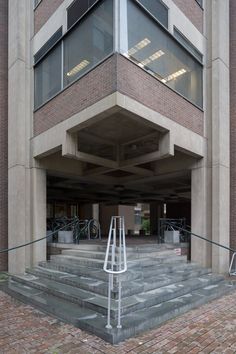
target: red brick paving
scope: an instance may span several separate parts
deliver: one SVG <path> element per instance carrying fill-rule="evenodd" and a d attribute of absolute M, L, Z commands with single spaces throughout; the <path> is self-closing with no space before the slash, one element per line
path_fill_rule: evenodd
<path fill-rule="evenodd" d="M 146 354 L 163 353 L 182 354 L 186 353 L 193 354 L 197 353 L 206 354 L 210 353 L 219 354 L 231 354 L 236 353 L 236 292 L 210 303 L 168 322 L 162 326 L 154 330 L 145 333 L 115 346 L 108 344 L 101 339 L 72 326 L 61 322 L 38 311 L 31 307 L 18 302 L 2 292 L 0 292 L 0 353 L 15 354 L 33 353 L 62 354 L 66 353 L 83 354 L 113 354 L 117 353 L 122 354 Z"/>

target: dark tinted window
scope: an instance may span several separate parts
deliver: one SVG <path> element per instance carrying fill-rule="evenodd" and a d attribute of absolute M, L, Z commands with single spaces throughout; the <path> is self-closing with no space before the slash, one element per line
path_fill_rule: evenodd
<path fill-rule="evenodd" d="M 144 6 L 157 20 L 167 28 L 168 28 L 168 9 L 164 3 L 160 0 L 138 0 L 138 2 Z"/>
<path fill-rule="evenodd" d="M 107 56 L 112 53 L 113 49 L 113 2 L 110 0 L 105 0 L 107 1 L 100 2 L 98 6 L 92 11 L 85 21 L 81 21 L 76 28 L 73 28 L 64 41 L 64 86 L 66 86 L 77 79 L 87 71 L 93 67 Z"/>
<path fill-rule="evenodd" d="M 178 29 L 174 28 L 174 35 L 179 42 L 192 54 L 200 61 L 202 62 L 203 58 L 202 54 L 196 49 L 193 45 Z"/>
<path fill-rule="evenodd" d="M 88 9 L 94 5 L 98 0 L 75 0 L 69 7 L 67 10 L 67 25 L 68 29 L 78 20 L 85 14 Z"/>
<path fill-rule="evenodd" d="M 43 46 L 34 56 L 35 65 L 53 46 L 62 36 L 62 27 L 60 27 L 54 34 Z"/>
<path fill-rule="evenodd" d="M 37 65 L 35 69 L 35 77 L 34 75 L 35 83 L 35 109 L 41 105 L 52 97 L 62 89 L 61 82 L 62 84 L 62 66 L 61 43 L 60 43 Z"/>

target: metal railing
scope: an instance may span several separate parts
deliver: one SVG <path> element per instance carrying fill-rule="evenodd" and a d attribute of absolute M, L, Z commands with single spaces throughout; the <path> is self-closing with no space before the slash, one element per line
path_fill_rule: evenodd
<path fill-rule="evenodd" d="M 88 222 L 88 238 L 90 241 L 91 237 L 93 239 L 100 239 L 101 241 L 101 229 L 99 221 L 95 219 L 90 219 Z"/>
<path fill-rule="evenodd" d="M 0 254 L 5 253 L 11 252 L 11 251 L 19 249 L 30 245 L 34 244 L 43 240 L 45 240 L 57 234 L 59 230 L 60 231 L 65 230 L 65 228 L 67 228 L 76 224 L 77 221 L 76 220 L 72 220 L 74 221 L 68 223 L 65 225 L 64 225 L 58 229 L 49 233 L 45 236 L 35 240 L 19 245 L 17 245 L 13 247 L 4 249 L 0 249 Z"/>
<path fill-rule="evenodd" d="M 207 238 L 196 234 L 191 231 L 187 230 L 168 221 L 166 221 L 166 225 L 174 229 L 176 229 L 185 233 L 191 236 L 191 235 L 207 242 L 211 244 L 215 245 L 228 251 L 232 253 L 233 253 L 232 256 L 230 263 L 229 270 L 229 276 L 236 275 L 236 250 L 221 244 L 211 240 L 207 239 Z M 235 263 L 235 268 L 233 271 L 233 267 Z"/>
<path fill-rule="evenodd" d="M 229 275 L 232 276 L 236 276 L 236 252 L 234 252 L 231 259 L 229 270 Z M 233 268 L 234 265 L 234 270 Z"/>
<path fill-rule="evenodd" d="M 111 293 L 114 288 L 114 276 L 118 276 L 118 317 L 117 328 L 122 328 L 121 321 L 121 279 L 120 275 L 127 271 L 126 245 L 125 242 L 125 234 L 124 217 L 118 216 L 112 216 L 110 226 L 105 258 L 103 270 L 109 274 L 108 287 L 108 304 L 107 323 L 106 328 L 110 329 L 112 328 L 111 321 Z"/>
<path fill-rule="evenodd" d="M 75 243 L 79 243 L 80 239 L 84 238 L 89 240 L 94 239 L 101 239 L 101 229 L 99 221 L 95 219 L 86 219 L 84 220 L 80 219 L 76 216 L 72 218 L 63 217 L 61 218 L 56 218 L 48 219 L 47 222 L 47 230 L 52 231 L 54 234 L 56 240 L 57 238 L 57 232 L 61 230 L 59 229 L 64 226 L 64 231 L 72 231 L 73 233 L 73 239 Z"/>

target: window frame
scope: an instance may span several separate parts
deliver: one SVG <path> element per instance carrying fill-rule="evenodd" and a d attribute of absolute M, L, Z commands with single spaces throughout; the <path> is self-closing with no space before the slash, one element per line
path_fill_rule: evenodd
<path fill-rule="evenodd" d="M 195 0 L 201 9 L 204 10 L 204 0 Z"/>
<path fill-rule="evenodd" d="M 202 81 L 202 85 L 204 85 L 204 78 L 203 74 L 204 64 L 203 65 L 204 59 L 204 54 L 202 62 L 197 59 L 182 43 L 175 38 L 174 34 L 171 33 L 168 28 L 167 28 L 162 24 L 141 4 L 138 1 L 134 0 L 128 0 L 126 1 L 130 1 L 136 6 L 141 8 L 148 15 L 150 19 L 156 23 L 163 32 L 170 38 L 176 42 L 178 46 L 182 48 L 188 55 L 200 65 L 202 69 L 201 80 Z M 148 70 L 144 68 L 140 68 L 160 82 L 160 83 L 164 85 L 174 92 L 176 93 L 196 107 L 202 111 L 204 111 L 204 100 L 203 89 L 201 93 L 202 102 L 202 106 L 199 105 L 191 100 L 187 97 L 182 94 L 178 91 L 164 83 L 160 80 Z M 141 67 L 131 58 L 127 58 L 124 54 L 120 53 L 123 56 L 128 60 L 130 61 L 139 67 Z"/>
<path fill-rule="evenodd" d="M 115 53 L 115 0 L 99 0 L 91 6 L 66 32 L 51 46 L 49 50 L 45 52 L 39 60 L 33 64 L 34 71 L 37 66 L 44 60 L 57 45 L 61 42 L 61 56 L 62 60 L 61 81 L 61 90 L 38 106 L 35 106 L 35 79 L 34 82 L 34 107 L 33 111 L 34 113 L 45 105 L 53 99 L 59 94 L 61 93 L 94 69 L 105 61 Z M 86 19 L 90 12 L 94 10 L 97 7 L 104 1 L 112 1 L 113 11 L 113 44 L 111 53 L 106 56 L 92 67 L 85 71 L 81 76 L 70 83 L 64 87 L 64 41 L 69 34 L 79 25 L 79 23 Z M 43 47 L 42 46 L 39 50 Z"/>
<path fill-rule="evenodd" d="M 137 5 L 139 6 L 153 18 L 151 19 L 153 19 L 166 30 L 169 32 L 169 7 L 161 0 L 160 1 L 164 6 L 165 8 L 166 6 L 167 12 L 167 27 L 160 22 L 147 8 L 143 5 L 142 4 L 139 0 L 133 0 L 136 4 Z"/>
<path fill-rule="evenodd" d="M 33 6 L 33 8 L 35 11 L 38 6 L 39 6 L 42 1 L 43 0 L 38 0 L 37 4 L 36 1 L 37 0 L 32 0 L 34 1 Z"/>
<path fill-rule="evenodd" d="M 176 41 L 194 58 L 203 66 L 203 55 L 192 43 L 176 26 L 173 26 L 174 31 L 173 32 L 173 36 Z M 193 54 L 190 50 L 175 36 L 175 31 L 178 32 L 179 35 L 183 37 L 184 40 L 188 43 L 189 43 L 190 47 L 191 47 L 198 52 L 202 59 L 201 60 Z"/>

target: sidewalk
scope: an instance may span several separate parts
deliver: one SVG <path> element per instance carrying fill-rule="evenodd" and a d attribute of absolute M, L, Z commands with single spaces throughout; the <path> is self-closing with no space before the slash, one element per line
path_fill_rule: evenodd
<path fill-rule="evenodd" d="M 155 353 L 175 353 L 182 354 L 187 353 L 191 354 L 200 353 L 223 353 L 230 354 L 236 353 L 236 292 L 210 303 L 168 322 L 164 325 L 154 330 L 149 331 L 137 337 L 115 346 L 106 343 L 101 339 L 78 329 L 70 325 L 65 324 L 36 310 L 30 306 L 22 304 L 0 291 L 0 353 L 15 354 L 34 353 L 38 354 L 42 353 L 61 354 L 67 353 L 82 354 L 103 353 L 108 354 L 123 353 L 135 354 L 140 353 L 144 354 Z"/>

